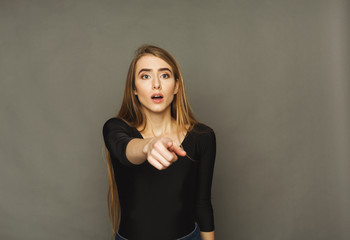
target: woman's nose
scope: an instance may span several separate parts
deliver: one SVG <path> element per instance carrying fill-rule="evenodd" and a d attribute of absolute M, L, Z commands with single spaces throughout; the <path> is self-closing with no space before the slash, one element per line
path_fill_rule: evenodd
<path fill-rule="evenodd" d="M 154 78 L 155 80 L 153 82 L 153 88 L 156 89 L 160 89 L 161 87 L 160 81 L 158 77 Z"/>

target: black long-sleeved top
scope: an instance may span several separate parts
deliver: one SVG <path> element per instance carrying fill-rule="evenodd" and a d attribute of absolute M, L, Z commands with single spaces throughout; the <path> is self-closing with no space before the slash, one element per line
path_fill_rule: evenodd
<path fill-rule="evenodd" d="M 142 164 L 136 165 L 129 161 L 126 156 L 126 145 L 134 138 L 144 138 L 135 127 L 130 126 L 120 118 L 109 118 L 103 126 L 103 136 L 105 144 L 110 153 L 120 201 L 121 216 L 119 228 L 119 234 L 130 240 L 146 240 L 150 239 L 173 240 L 186 235 L 193 231 L 196 220 L 201 231 L 207 232 L 214 231 L 214 218 L 211 200 L 211 188 L 216 152 L 216 138 L 213 129 L 203 123 L 195 124 L 194 129 L 207 131 L 200 133 L 193 131 L 187 133 L 181 145 L 186 152 L 195 162 L 187 157 L 178 156 L 178 160 L 174 162 L 164 170 L 158 170 L 146 160 Z"/>

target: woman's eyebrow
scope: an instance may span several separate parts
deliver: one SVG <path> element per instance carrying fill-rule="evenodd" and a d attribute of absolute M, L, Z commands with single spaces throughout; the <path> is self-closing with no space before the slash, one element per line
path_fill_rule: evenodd
<path fill-rule="evenodd" d="M 144 71 L 149 71 L 147 72 L 151 71 L 151 69 L 147 69 L 143 68 L 145 69 L 141 69 L 138 74 L 139 74 Z"/>
<path fill-rule="evenodd" d="M 148 72 L 152 71 L 150 70 L 152 69 L 144 68 L 140 70 L 138 74 L 139 74 L 144 71 Z M 166 71 L 166 70 L 170 72 L 171 73 L 173 72 L 168 68 L 161 68 L 157 70 L 162 71 Z"/>
<path fill-rule="evenodd" d="M 166 70 L 170 72 L 171 73 L 173 72 L 168 68 L 161 68 L 158 70 L 162 71 L 166 71 Z"/>

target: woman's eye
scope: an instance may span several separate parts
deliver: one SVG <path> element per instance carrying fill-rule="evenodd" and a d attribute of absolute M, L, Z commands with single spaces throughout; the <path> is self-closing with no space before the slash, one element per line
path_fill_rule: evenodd
<path fill-rule="evenodd" d="M 169 74 L 162 74 L 161 76 L 164 78 L 169 78 L 170 77 Z"/>
<path fill-rule="evenodd" d="M 141 78 L 144 79 L 148 79 L 149 77 L 149 75 L 142 75 Z"/>

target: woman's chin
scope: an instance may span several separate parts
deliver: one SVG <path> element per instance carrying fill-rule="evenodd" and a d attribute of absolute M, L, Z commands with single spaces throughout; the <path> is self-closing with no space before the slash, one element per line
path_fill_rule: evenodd
<path fill-rule="evenodd" d="M 167 107 L 161 106 L 160 105 L 156 106 L 144 107 L 144 110 L 145 108 L 148 112 L 160 114 L 159 113 L 167 112 L 166 111 L 169 107 L 170 109 L 170 105 Z"/>

